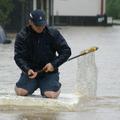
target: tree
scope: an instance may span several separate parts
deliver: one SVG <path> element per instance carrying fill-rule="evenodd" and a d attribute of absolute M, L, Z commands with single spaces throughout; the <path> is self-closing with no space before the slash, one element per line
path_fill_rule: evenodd
<path fill-rule="evenodd" d="M 9 24 L 10 18 L 9 16 L 10 14 L 13 9 L 13 1 L 11 0 L 0 0 L 0 25 L 1 25 L 4 27 L 8 22 Z"/>

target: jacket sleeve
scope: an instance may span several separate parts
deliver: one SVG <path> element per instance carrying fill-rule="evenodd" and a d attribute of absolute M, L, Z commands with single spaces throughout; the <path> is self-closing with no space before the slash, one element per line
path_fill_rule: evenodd
<path fill-rule="evenodd" d="M 56 69 L 65 62 L 67 61 L 71 54 L 71 50 L 63 36 L 61 35 L 59 31 L 56 30 L 54 34 L 55 45 L 54 45 L 56 50 L 58 54 L 58 55 L 51 63 L 54 67 Z"/>
<path fill-rule="evenodd" d="M 24 35 L 23 37 L 20 33 L 18 34 L 17 34 L 15 43 L 14 48 L 14 59 L 19 68 L 24 72 L 27 73 L 28 70 L 30 69 L 27 62 L 25 58 L 26 58 L 26 54 L 27 50 L 25 43 L 25 42 L 24 38 L 25 40 Z"/>

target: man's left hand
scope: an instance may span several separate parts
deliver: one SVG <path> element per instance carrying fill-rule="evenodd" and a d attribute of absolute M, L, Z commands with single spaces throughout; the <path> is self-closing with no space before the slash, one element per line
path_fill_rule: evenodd
<path fill-rule="evenodd" d="M 52 64 L 50 63 L 46 64 L 43 68 L 43 71 L 48 72 L 53 72 L 54 70 L 54 68 Z"/>

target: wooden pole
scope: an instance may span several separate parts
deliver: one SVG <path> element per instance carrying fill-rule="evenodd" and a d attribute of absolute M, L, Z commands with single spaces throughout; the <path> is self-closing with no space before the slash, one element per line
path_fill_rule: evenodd
<path fill-rule="evenodd" d="M 103 8 L 104 10 L 104 0 L 101 0 L 101 11 L 100 15 L 103 15 L 103 10 L 104 12 Z"/>

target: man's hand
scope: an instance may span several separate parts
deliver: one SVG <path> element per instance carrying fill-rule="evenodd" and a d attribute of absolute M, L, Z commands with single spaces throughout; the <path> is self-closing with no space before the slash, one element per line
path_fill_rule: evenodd
<path fill-rule="evenodd" d="M 32 71 L 34 70 L 30 69 L 28 71 L 28 75 L 30 79 L 34 79 L 37 75 L 39 73 Z"/>
<path fill-rule="evenodd" d="M 43 71 L 48 72 L 53 72 L 54 70 L 54 68 L 52 64 L 50 63 L 46 64 L 43 68 Z"/>

